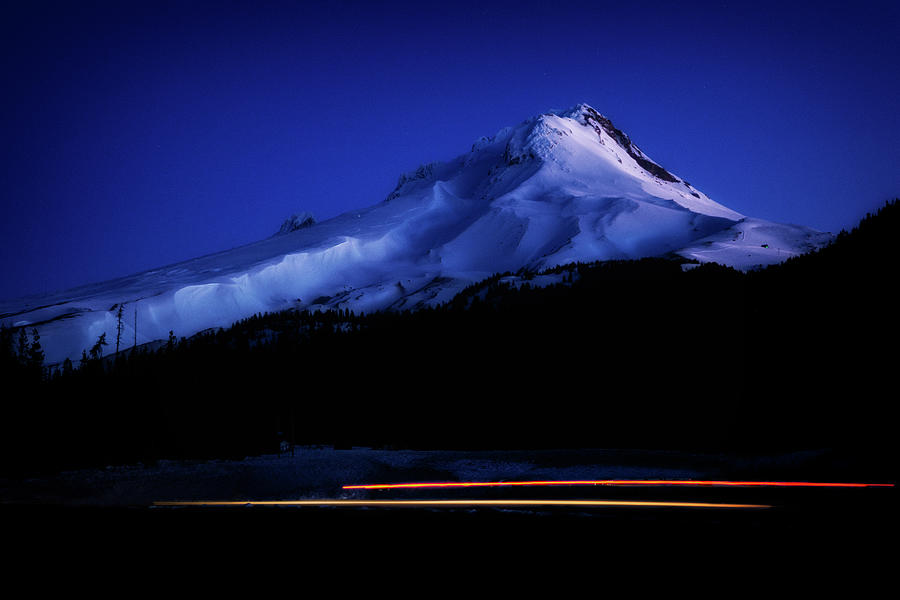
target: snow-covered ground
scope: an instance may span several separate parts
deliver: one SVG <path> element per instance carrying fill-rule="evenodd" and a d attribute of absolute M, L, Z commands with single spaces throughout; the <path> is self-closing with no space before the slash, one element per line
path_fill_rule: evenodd
<path fill-rule="evenodd" d="M 729 228 L 696 241 L 677 252 L 681 256 L 697 260 L 702 263 L 713 262 L 725 265 L 736 265 L 746 269 L 780 263 L 792 257 L 818 249 L 829 243 L 834 236 L 797 225 L 776 224 L 758 219 L 746 218 Z"/>
<path fill-rule="evenodd" d="M 750 466 L 772 468 L 800 465 L 818 456 L 817 452 L 797 453 L 758 458 L 749 463 L 733 456 L 665 451 L 617 450 L 445 451 L 308 448 L 297 448 L 294 455 L 267 455 L 236 460 L 186 461 L 161 461 L 152 465 L 112 466 L 100 469 L 84 469 L 18 481 L 0 479 L 0 498 L 4 504 L 41 504 L 108 507 L 148 507 L 158 501 L 239 501 L 367 498 L 368 491 L 342 490 L 343 485 L 455 481 L 506 481 L 632 479 L 704 479 L 727 478 Z M 475 497 L 479 490 L 465 490 L 467 497 Z"/>
<path fill-rule="evenodd" d="M 770 264 L 826 244 L 831 236 L 807 228 L 750 219 L 714 201 L 688 183 L 655 164 L 606 118 L 584 103 L 564 112 L 546 113 L 478 140 L 469 151 L 450 161 L 424 165 L 400 178 L 396 188 L 383 202 L 318 223 L 308 214 L 291 217 L 276 236 L 242 247 L 126 277 L 60 292 L 0 303 L 0 320 L 4 325 L 37 327 L 48 364 L 69 358 L 75 361 L 105 332 L 109 351 L 114 350 L 118 309 L 123 305 L 124 346 L 166 339 L 170 330 L 183 337 L 213 327 L 225 327 L 252 314 L 286 309 L 348 308 L 358 312 L 444 303 L 464 287 L 497 273 L 528 268 L 535 271 L 571 262 L 636 258 L 674 253 L 703 262 L 713 261 L 744 269 Z"/>

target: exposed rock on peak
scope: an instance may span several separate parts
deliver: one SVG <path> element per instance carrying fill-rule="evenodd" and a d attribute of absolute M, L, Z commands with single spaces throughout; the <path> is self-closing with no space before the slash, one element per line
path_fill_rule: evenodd
<path fill-rule="evenodd" d="M 594 128 L 599 135 L 603 130 L 622 147 L 641 167 L 654 176 L 665 181 L 676 183 L 681 181 L 661 166 L 649 159 L 630 139 L 627 134 L 615 127 L 611 120 L 601 114 L 587 104 L 581 104 L 569 112 L 580 116 L 580 122 Z"/>
<path fill-rule="evenodd" d="M 298 214 L 294 214 L 285 220 L 278 231 L 275 235 L 283 235 L 312 226 L 317 222 L 311 212 L 303 212 Z"/>

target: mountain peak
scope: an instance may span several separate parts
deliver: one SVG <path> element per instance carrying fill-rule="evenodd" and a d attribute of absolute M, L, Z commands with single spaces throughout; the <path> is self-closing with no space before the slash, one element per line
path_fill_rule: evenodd
<path fill-rule="evenodd" d="M 564 118 L 571 118 L 584 124 L 586 124 L 586 120 L 588 117 L 595 118 L 601 118 L 605 119 L 605 117 L 587 103 L 580 103 L 570 108 L 562 111 L 555 112 L 553 113 Z"/>
<path fill-rule="evenodd" d="M 616 127 L 611 120 L 586 103 L 582 103 L 564 112 L 562 116 L 574 119 L 583 125 L 592 127 L 602 139 L 603 131 L 620 146 L 645 170 L 654 176 L 662 180 L 673 183 L 682 181 L 645 155 L 631 140 L 627 134 Z"/>
<path fill-rule="evenodd" d="M 652 160 L 634 144 L 627 134 L 615 126 L 610 119 L 602 114 L 590 105 L 582 102 L 566 110 L 551 110 L 525 122 L 530 125 L 526 137 L 520 140 L 513 136 L 513 143 L 521 147 L 514 157 L 541 155 L 557 145 L 553 138 L 566 135 L 558 126 L 559 119 L 575 121 L 579 125 L 593 129 L 597 136 L 596 140 L 599 145 L 606 145 L 606 138 L 610 139 L 625 151 L 630 158 L 642 169 L 654 177 L 666 182 L 679 184 L 683 181 Z"/>

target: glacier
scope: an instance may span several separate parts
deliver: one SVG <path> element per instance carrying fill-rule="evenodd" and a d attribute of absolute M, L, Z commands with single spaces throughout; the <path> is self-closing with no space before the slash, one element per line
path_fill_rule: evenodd
<path fill-rule="evenodd" d="M 0 303 L 0 321 L 4 326 L 37 328 L 49 365 L 79 358 L 103 333 L 114 351 L 118 308 L 124 306 L 123 348 L 168 338 L 169 330 L 182 337 L 215 327 L 226 327 L 253 314 L 288 309 L 346 309 L 363 312 L 441 304 L 469 285 L 497 273 L 527 269 L 532 272 L 570 263 L 670 255 L 747 270 L 773 264 L 826 245 L 834 236 L 798 225 L 781 224 L 745 216 L 720 204 L 653 161 L 606 117 L 584 103 L 567 110 L 547 112 L 476 141 L 468 152 L 446 162 L 429 163 L 401 176 L 396 187 L 382 202 L 317 223 L 308 213 L 290 217 L 275 236 L 244 246 L 109 281 Z"/>

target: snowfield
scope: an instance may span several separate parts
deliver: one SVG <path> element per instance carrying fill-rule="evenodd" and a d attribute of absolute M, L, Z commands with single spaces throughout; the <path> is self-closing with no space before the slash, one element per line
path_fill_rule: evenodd
<path fill-rule="evenodd" d="M 161 460 L 152 465 L 109 466 L 104 469 L 83 469 L 19 481 L 0 479 L 0 496 L 5 504 L 35 504 L 108 507 L 148 507 L 159 501 L 211 501 L 333 499 L 364 499 L 372 496 L 366 490 L 343 490 L 341 486 L 363 484 L 456 481 L 594 480 L 599 479 L 698 479 L 721 477 L 740 464 L 732 458 L 710 455 L 634 450 L 453 451 L 382 450 L 366 448 L 335 450 L 328 448 L 297 448 L 293 457 L 289 454 L 249 457 L 242 460 L 178 461 Z M 772 458 L 772 465 L 779 460 L 796 461 L 804 457 L 796 455 Z M 464 497 L 477 497 L 480 491 L 464 489 Z M 436 494 L 446 496 L 451 492 L 441 491 Z"/>
<path fill-rule="evenodd" d="M 77 359 L 105 332 L 108 352 L 114 351 L 118 308 L 124 304 L 124 346 L 166 339 L 170 330 L 185 337 L 212 327 L 226 327 L 253 314 L 293 308 L 306 309 L 346 308 L 359 312 L 440 304 L 465 287 L 499 272 L 543 269 L 578 261 L 638 258 L 670 254 L 747 269 L 775 263 L 826 244 L 832 236 L 806 228 L 748 218 L 720 204 L 652 161 L 607 119 L 583 103 L 567 111 L 541 115 L 477 141 L 469 152 L 447 162 L 430 163 L 400 177 L 396 188 L 383 202 L 318 223 L 309 214 L 293 215 L 273 237 L 249 245 L 122 278 L 60 292 L 0 303 L 0 320 L 4 325 L 37 327 L 48 364 Z"/>

